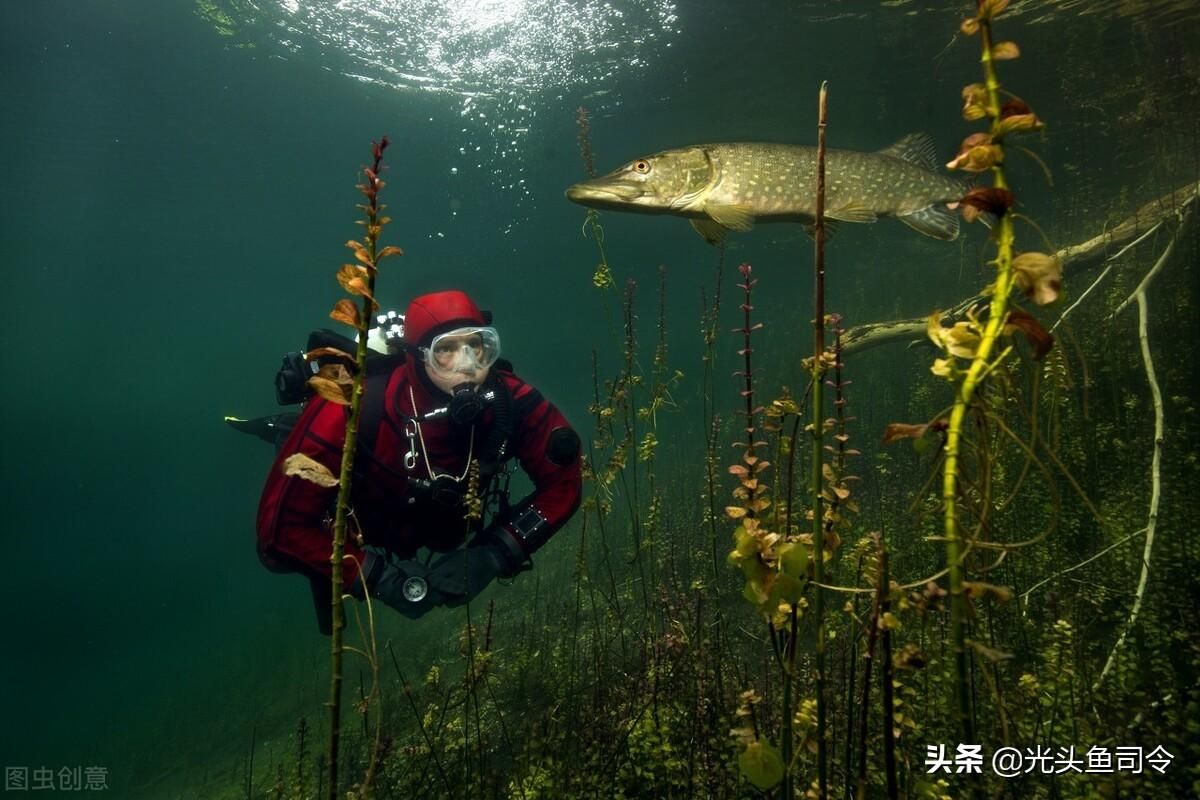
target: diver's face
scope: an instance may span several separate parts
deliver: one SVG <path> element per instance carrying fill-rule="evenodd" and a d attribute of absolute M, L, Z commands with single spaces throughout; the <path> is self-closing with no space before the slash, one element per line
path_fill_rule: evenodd
<path fill-rule="evenodd" d="M 474 332 L 461 335 L 451 335 L 440 337 L 426 353 L 425 365 L 426 373 L 437 387 L 448 394 L 452 393 L 453 388 L 464 383 L 482 384 L 487 378 L 489 367 L 483 365 L 488 362 L 483 338 L 479 333 Z"/>

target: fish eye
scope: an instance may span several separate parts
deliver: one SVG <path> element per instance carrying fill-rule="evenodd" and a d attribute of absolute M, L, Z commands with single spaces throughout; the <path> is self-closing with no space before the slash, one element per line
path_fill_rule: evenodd
<path fill-rule="evenodd" d="M 650 163 L 643 159 L 642 160 L 638 160 L 633 163 L 633 170 L 641 174 L 648 174 L 651 168 Z"/>

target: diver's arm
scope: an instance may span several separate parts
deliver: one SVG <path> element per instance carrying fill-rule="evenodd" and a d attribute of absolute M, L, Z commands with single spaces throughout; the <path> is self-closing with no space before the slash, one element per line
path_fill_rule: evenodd
<path fill-rule="evenodd" d="M 523 563 L 546 543 L 568 521 L 579 507 L 582 491 L 582 477 L 579 437 L 559 410 L 542 397 L 523 418 L 516 437 L 516 452 L 522 467 L 534 483 L 535 491 L 515 505 L 507 520 L 497 527 L 496 539 L 509 548 L 511 556 Z M 514 405 L 521 400 L 520 393 L 514 395 Z"/>
<path fill-rule="evenodd" d="M 497 577 L 510 577 L 530 567 L 530 556 L 564 525 L 579 506 L 582 487 L 579 439 L 559 410 L 535 393 L 529 397 L 532 413 L 523 414 L 515 441 L 517 455 L 523 468 L 535 484 L 535 491 L 515 506 L 508 518 L 490 526 L 474 539 L 468 547 L 447 554 L 432 565 L 428 576 L 430 585 L 441 593 L 444 603 L 453 606 L 470 601 Z M 514 392 L 514 402 L 522 396 Z"/>

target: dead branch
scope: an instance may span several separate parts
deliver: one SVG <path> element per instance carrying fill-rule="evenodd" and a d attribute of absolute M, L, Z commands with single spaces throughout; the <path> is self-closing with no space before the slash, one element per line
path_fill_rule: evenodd
<path fill-rule="evenodd" d="M 1200 199 L 1200 182 L 1192 182 L 1146 204 L 1117 225 L 1084 242 L 1060 249 L 1056 254 L 1062 264 L 1064 276 L 1074 273 L 1124 253 L 1126 244 L 1130 246 L 1141 241 L 1147 232 L 1182 213 Z M 851 328 L 843 335 L 843 354 L 860 352 L 880 345 L 924 339 L 927 321 L 924 317 L 888 322 L 869 323 Z M 969 308 L 983 299 L 976 296 L 964 300 L 943 314 L 943 323 L 948 324 L 956 320 Z M 1113 254 L 1114 248 L 1122 248 Z"/>

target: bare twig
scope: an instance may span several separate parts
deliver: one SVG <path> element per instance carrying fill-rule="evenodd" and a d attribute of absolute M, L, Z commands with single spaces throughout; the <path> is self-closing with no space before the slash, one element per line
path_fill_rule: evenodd
<path fill-rule="evenodd" d="M 1181 224 L 1155 265 L 1142 281 L 1135 292 L 1139 315 L 1139 340 L 1148 383 L 1150 388 L 1154 412 L 1154 435 L 1151 465 L 1151 494 L 1142 559 L 1141 571 L 1134 600 L 1127 623 L 1112 650 L 1099 676 L 1093 684 L 1093 691 L 1097 690 L 1113 666 L 1118 653 L 1137 620 L 1145 594 L 1149 576 L 1150 560 L 1154 542 L 1161 489 L 1161 461 L 1164 436 L 1164 415 L 1161 391 L 1158 384 L 1149 344 L 1148 327 L 1149 310 L 1146 290 L 1152 278 L 1160 271 L 1182 231 L 1187 212 L 1181 212 Z"/>
<path fill-rule="evenodd" d="M 1175 190 L 1143 206 L 1139 210 L 1116 226 L 1082 243 L 1062 248 L 1055 253 L 1065 273 L 1078 271 L 1102 259 L 1109 262 L 1109 270 L 1117 259 L 1130 249 L 1143 241 L 1165 221 L 1186 211 L 1190 211 L 1200 197 L 1200 183 L 1192 183 Z M 904 341 L 924 340 L 927 322 L 924 318 L 861 324 L 848 330 L 843 339 L 843 350 L 847 354 L 886 344 Z M 957 317 L 981 298 L 971 297 L 958 304 L 947 316 Z M 1116 254 L 1106 255 L 1110 249 L 1119 246 L 1123 247 Z M 1062 316 L 1072 313 L 1082 296 Z M 1106 270 L 1093 286 L 1107 274 Z"/>

